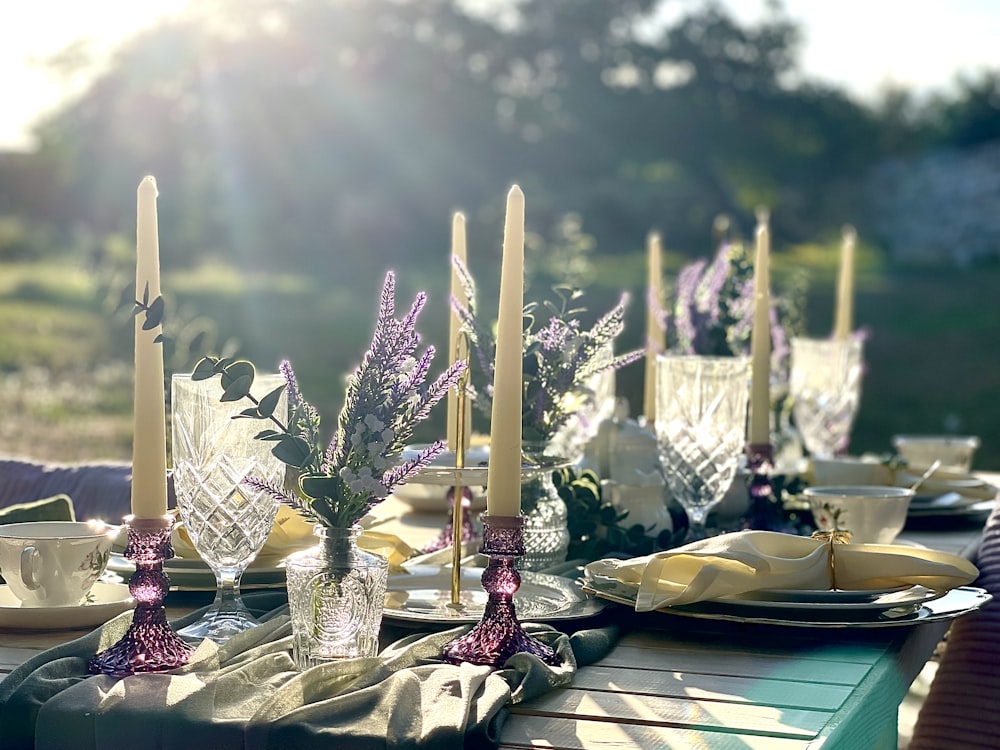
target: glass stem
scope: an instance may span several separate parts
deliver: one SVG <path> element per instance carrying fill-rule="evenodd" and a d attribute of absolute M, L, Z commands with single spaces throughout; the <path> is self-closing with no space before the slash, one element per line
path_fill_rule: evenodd
<path fill-rule="evenodd" d="M 216 572 L 217 585 L 216 594 L 211 610 L 216 618 L 252 618 L 242 601 L 240 594 L 240 582 L 243 571 L 234 569 L 221 569 Z"/>

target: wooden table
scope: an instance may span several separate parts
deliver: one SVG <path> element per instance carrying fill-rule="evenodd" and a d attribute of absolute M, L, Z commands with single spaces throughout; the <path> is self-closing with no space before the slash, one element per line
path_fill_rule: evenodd
<path fill-rule="evenodd" d="M 639 614 L 617 607 L 610 616 L 622 626 L 624 635 L 605 658 L 578 671 L 571 686 L 552 691 L 539 699 L 514 706 L 500 738 L 502 748 L 787 748 L 860 749 L 893 750 L 896 746 L 898 705 L 946 630 L 946 623 L 868 630 L 787 628 L 720 623 L 655 613 Z M 82 634 L 78 632 L 0 632 L 0 674 L 5 674 L 36 653 Z M 396 533 L 417 547 L 439 532 L 442 516 L 410 513 L 407 505 L 391 498 L 378 508 L 379 515 L 393 517 L 379 528 Z M 970 527 L 950 531 L 903 535 L 928 545 L 959 553 L 977 539 L 981 529 Z M 168 610 L 173 617 L 191 609 L 183 607 Z"/>

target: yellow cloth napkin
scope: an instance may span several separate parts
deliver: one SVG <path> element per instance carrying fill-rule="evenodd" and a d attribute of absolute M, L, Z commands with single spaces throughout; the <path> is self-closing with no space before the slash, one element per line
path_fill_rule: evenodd
<path fill-rule="evenodd" d="M 313 524 L 287 505 L 280 505 L 273 526 L 254 563 L 272 564 L 294 552 L 314 546 L 317 542 L 313 532 Z M 357 541 L 361 548 L 387 558 L 391 568 L 397 568 L 414 554 L 414 550 L 397 536 L 365 529 Z M 197 559 L 199 555 L 182 521 L 177 521 L 172 532 L 172 543 L 177 556 L 187 559 Z"/>
<path fill-rule="evenodd" d="M 811 590 L 831 588 L 829 543 L 805 537 L 766 531 L 740 531 L 703 540 L 676 549 L 628 560 L 598 560 L 586 566 L 587 573 L 607 576 L 638 587 L 635 610 L 650 611 L 664 606 L 688 604 L 765 589 Z M 979 575 L 976 567 L 963 558 L 945 552 L 895 545 L 867 545 L 837 544 L 835 552 L 837 588 L 851 590 L 880 590 L 902 585 L 920 585 L 939 592 L 972 582 Z"/>

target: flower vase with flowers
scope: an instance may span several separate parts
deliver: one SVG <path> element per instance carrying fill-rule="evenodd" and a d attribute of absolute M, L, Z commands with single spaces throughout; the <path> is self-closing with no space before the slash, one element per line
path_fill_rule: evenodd
<path fill-rule="evenodd" d="M 525 467 L 522 472 L 521 509 L 526 518 L 524 533 L 525 553 L 523 564 L 529 569 L 543 568 L 565 559 L 570 540 L 566 506 L 553 482 L 553 471 L 569 465 L 573 457 L 552 455 L 552 441 L 594 394 L 591 385 L 594 376 L 606 371 L 617 369 L 642 357 L 645 351 L 639 350 L 616 356 L 612 354 L 614 341 L 624 328 L 627 294 L 589 329 L 584 329 L 577 317 L 584 310 L 569 306 L 582 295 L 578 290 L 556 287 L 559 304 L 546 299 L 540 306 L 550 314 L 546 322 L 537 327 L 539 305 L 535 303 L 524 306 L 527 329 L 523 337 L 522 449 Z M 462 262 L 455 259 L 455 266 L 464 288 L 467 306 L 453 298 L 452 303 L 467 333 L 474 361 L 478 363 L 482 385 L 473 388 L 474 404 L 486 414 L 491 414 L 496 343 L 492 327 L 480 318 L 477 311 L 475 282 Z"/>
<path fill-rule="evenodd" d="M 280 365 L 286 383 L 257 401 L 250 393 L 255 368 L 248 362 L 208 357 L 199 362 L 191 378 L 202 379 L 221 373 L 225 390 L 222 400 L 252 402 L 239 416 L 269 423 L 255 438 L 276 443 L 271 452 L 288 466 L 291 480 L 281 485 L 257 477 L 246 480 L 313 520 L 320 545 L 292 555 L 285 561 L 296 664 L 302 669 L 334 659 L 371 656 L 376 654 L 388 568 L 386 560 L 358 548 L 359 521 L 397 485 L 411 478 L 445 448 L 438 440 L 406 461 L 398 461 L 417 424 L 429 416 L 431 408 L 456 385 L 467 363 L 458 360 L 429 385 L 426 381 L 435 350 L 430 346 L 419 356 L 415 356 L 420 339 L 414 325 L 427 297 L 419 293 L 408 314 L 401 319 L 394 318 L 395 279 L 391 271 L 385 278 L 372 343 L 348 381 L 345 400 L 332 440 L 324 446 L 320 437 L 320 415 L 303 397 L 289 362 Z M 275 411 L 281 391 L 287 391 L 289 413 L 286 422 Z"/>

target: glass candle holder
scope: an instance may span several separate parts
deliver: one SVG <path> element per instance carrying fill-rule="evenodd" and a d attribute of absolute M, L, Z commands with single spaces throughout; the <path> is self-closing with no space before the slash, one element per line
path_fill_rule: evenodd
<path fill-rule="evenodd" d="M 469 632 L 447 644 L 443 650 L 443 659 L 454 664 L 466 662 L 500 668 L 515 653 L 531 653 L 549 665 L 557 662 L 555 650 L 526 633 L 517 618 L 513 597 L 520 586 L 521 576 L 517 568 L 517 560 L 525 554 L 524 533 L 525 516 L 486 516 L 482 517 L 484 525 L 482 553 L 489 557 L 489 562 L 482 576 L 482 586 L 489 596 L 481 620 Z"/>
<path fill-rule="evenodd" d="M 169 587 L 169 580 L 162 568 L 163 561 L 174 556 L 170 539 L 173 517 L 143 518 L 128 516 L 124 519 L 128 541 L 123 557 L 134 562 L 136 568 L 129 581 L 129 590 L 137 603 L 130 626 L 121 639 L 111 647 L 95 655 L 87 665 L 91 673 L 122 677 L 137 673 L 162 672 L 182 666 L 187 663 L 194 648 L 182 640 L 171 628 L 167 620 L 163 602 Z"/>

